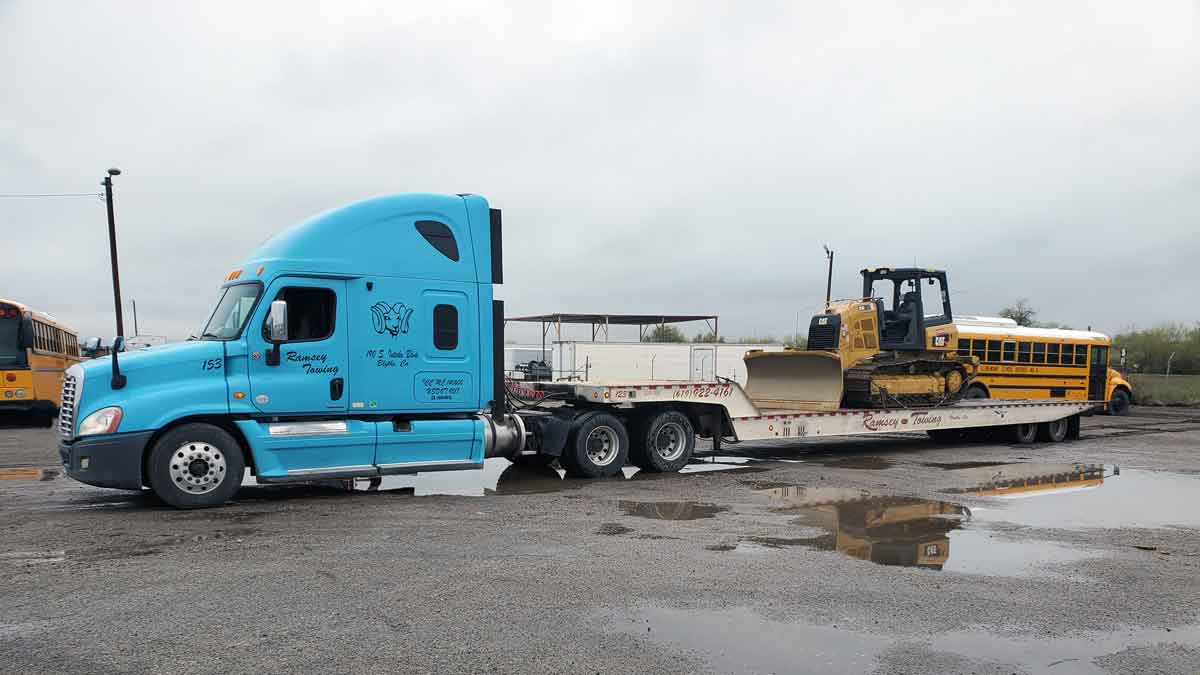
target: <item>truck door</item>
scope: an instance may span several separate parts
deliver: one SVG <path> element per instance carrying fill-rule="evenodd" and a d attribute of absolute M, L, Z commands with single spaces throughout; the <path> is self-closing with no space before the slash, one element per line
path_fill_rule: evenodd
<path fill-rule="evenodd" d="M 248 349 L 250 353 L 249 374 L 252 401 L 255 408 L 264 413 L 313 415 L 346 411 L 348 406 L 345 391 L 349 373 L 345 290 L 346 282 L 341 280 L 282 277 L 273 282 L 264 295 L 254 320 L 246 329 Z M 271 301 L 286 300 L 288 304 L 288 340 L 277 345 L 268 339 L 266 321 Z M 274 364 L 273 351 L 278 348 L 278 363 Z"/>
<path fill-rule="evenodd" d="M 355 375 L 349 389 L 350 410 L 391 415 L 377 424 L 376 463 L 382 471 L 399 473 L 425 466 L 473 465 L 482 461 L 482 426 L 472 415 L 480 409 L 478 377 L 480 358 L 478 291 L 474 283 L 395 277 L 376 277 L 352 282 L 352 369 Z"/>

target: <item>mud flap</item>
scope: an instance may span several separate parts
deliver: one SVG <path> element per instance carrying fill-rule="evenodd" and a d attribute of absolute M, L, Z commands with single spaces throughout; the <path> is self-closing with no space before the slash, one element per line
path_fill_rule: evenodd
<path fill-rule="evenodd" d="M 836 353 L 824 351 L 810 351 L 789 350 L 774 352 L 749 352 L 745 358 L 748 376 L 745 389 L 748 396 L 761 408 L 777 408 L 807 410 L 835 410 L 841 406 L 844 384 L 841 360 Z"/>

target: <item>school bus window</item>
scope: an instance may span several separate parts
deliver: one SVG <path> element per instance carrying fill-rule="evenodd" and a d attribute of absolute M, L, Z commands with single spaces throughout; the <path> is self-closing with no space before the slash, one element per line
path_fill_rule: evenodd
<path fill-rule="evenodd" d="M 998 340 L 987 340 L 987 362 L 999 362 L 1001 359 L 1001 342 Z"/>
<path fill-rule="evenodd" d="M 1061 361 L 1062 365 L 1069 365 L 1073 364 L 1073 354 L 1074 344 L 1063 344 L 1061 347 Z"/>
<path fill-rule="evenodd" d="M 1039 343 L 1033 343 L 1033 350 L 1032 363 L 1041 364 L 1045 363 L 1046 347 L 1047 347 L 1046 343 L 1037 342 Z"/>
<path fill-rule="evenodd" d="M 972 355 L 978 357 L 982 361 L 986 361 L 986 341 L 982 339 L 972 339 L 972 349 L 971 351 Z"/>
<path fill-rule="evenodd" d="M 1011 362 L 1016 360 L 1016 342 L 1012 341 L 1004 341 L 1002 345 L 1002 360 L 1006 362 Z"/>
<path fill-rule="evenodd" d="M 1056 343 L 1049 343 L 1047 347 L 1046 364 L 1059 364 L 1059 349 L 1060 345 Z"/>
<path fill-rule="evenodd" d="M 957 351 L 963 354 L 969 354 L 970 339 L 959 339 L 957 345 L 958 343 Z"/>
<path fill-rule="evenodd" d="M 1087 361 L 1087 345 L 1077 345 L 1075 352 L 1075 365 L 1086 365 Z"/>
<path fill-rule="evenodd" d="M 1031 359 L 1031 349 L 1032 343 L 1026 342 L 1020 342 L 1018 348 L 1018 361 L 1022 363 L 1029 363 Z"/>

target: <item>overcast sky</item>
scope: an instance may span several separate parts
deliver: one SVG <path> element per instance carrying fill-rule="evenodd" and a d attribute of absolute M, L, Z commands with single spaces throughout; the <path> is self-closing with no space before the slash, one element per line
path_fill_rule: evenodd
<path fill-rule="evenodd" d="M 604 2 L 490 3 L 265 3 L 61 2 L 0 0 L 0 194 L 98 191 L 105 168 L 118 165 L 117 213 L 124 298 L 138 300 L 140 332 L 184 338 L 206 319 L 224 275 L 268 235 L 319 211 L 372 195 L 409 191 L 478 192 L 504 211 L 508 314 L 555 312 L 719 313 L 724 335 L 786 334 L 821 308 L 825 277 L 822 243 L 837 250 L 834 295 L 855 295 L 862 266 L 915 264 L 948 269 L 955 313 L 993 313 L 1028 296 L 1042 318 L 1107 331 L 1197 318 L 1200 258 L 1200 15 L 1196 2 L 1148 2 L 710 3 Z M 4 247 L 0 293 L 52 313 L 89 335 L 114 335 L 104 205 L 98 198 L 0 200 Z M 515 333 L 521 340 L 536 340 L 535 326 Z"/>

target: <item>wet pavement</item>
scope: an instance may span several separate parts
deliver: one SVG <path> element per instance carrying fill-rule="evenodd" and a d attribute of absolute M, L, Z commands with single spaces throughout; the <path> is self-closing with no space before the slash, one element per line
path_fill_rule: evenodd
<path fill-rule="evenodd" d="M 1051 445 L 933 444 L 918 435 L 740 444 L 697 457 L 683 474 L 651 474 L 629 467 L 611 481 L 575 480 L 558 469 L 487 460 L 483 469 L 286 486 L 246 484 L 226 508 L 186 513 L 169 509 L 151 495 L 95 489 L 60 476 L 49 431 L 0 431 L 0 504 L 0 662 L 5 673 L 176 672 L 774 672 L 985 673 L 1200 672 L 1200 417 L 1139 412 L 1131 418 L 1090 418 L 1081 441 Z M 179 645 L 177 627 L 187 625 L 225 648 L 201 654 Z"/>

